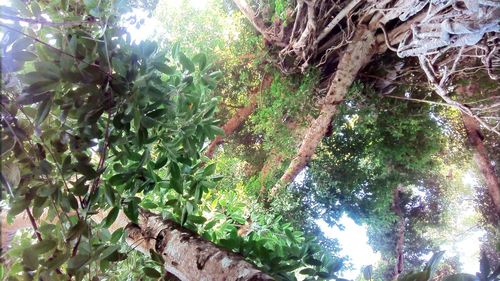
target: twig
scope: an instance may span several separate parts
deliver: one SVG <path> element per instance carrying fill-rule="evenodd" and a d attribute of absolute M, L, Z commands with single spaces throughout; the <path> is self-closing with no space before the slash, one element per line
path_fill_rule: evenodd
<path fill-rule="evenodd" d="M 389 95 L 382 95 L 382 97 L 387 97 L 396 99 L 412 101 L 419 102 L 436 105 L 451 107 L 456 108 L 456 106 L 445 103 L 437 102 L 426 100 L 411 98 L 397 96 Z"/>
<path fill-rule="evenodd" d="M 69 27 L 81 25 L 85 23 L 95 23 L 95 22 L 92 17 L 85 20 L 77 21 L 53 22 L 43 19 L 39 18 L 35 19 L 25 18 L 9 15 L 4 14 L 0 14 L 0 18 L 8 19 L 11 20 L 24 22 L 32 24 L 37 24 L 49 26 L 58 26 Z"/>

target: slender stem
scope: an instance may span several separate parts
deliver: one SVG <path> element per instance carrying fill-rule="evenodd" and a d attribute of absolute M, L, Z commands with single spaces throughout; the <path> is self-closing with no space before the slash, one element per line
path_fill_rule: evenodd
<path fill-rule="evenodd" d="M 85 23 L 89 23 L 91 24 L 96 22 L 90 19 L 78 21 L 53 22 L 40 18 L 35 19 L 25 18 L 9 15 L 4 14 L 0 14 L 0 18 L 11 20 L 24 22 L 32 24 L 38 24 L 48 26 L 58 26 L 69 27 L 81 25 Z"/>

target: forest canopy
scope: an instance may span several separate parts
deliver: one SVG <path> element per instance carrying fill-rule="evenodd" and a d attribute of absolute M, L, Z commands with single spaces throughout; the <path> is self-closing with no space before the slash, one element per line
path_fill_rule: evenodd
<path fill-rule="evenodd" d="M 500 2 L 496 0 L 390 0 L 379 1 L 271 0 L 5 0 L 0 2 L 1 88 L 1 225 L 0 280 L 401 280 L 414 281 L 437 280 L 500 280 L 500 83 Z"/>

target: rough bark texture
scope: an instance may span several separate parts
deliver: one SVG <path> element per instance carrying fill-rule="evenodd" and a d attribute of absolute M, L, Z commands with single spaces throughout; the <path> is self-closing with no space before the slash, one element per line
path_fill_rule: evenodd
<path fill-rule="evenodd" d="M 496 210 L 500 215 L 500 188 L 499 181 L 495 173 L 494 167 L 493 167 L 489 158 L 483 142 L 483 137 L 480 130 L 480 127 L 476 119 L 466 114 L 462 113 L 462 117 L 469 141 L 470 144 L 474 150 L 474 157 L 475 161 L 481 172 L 483 176 L 488 189 L 489 196 L 490 196 L 496 208 Z"/>
<path fill-rule="evenodd" d="M 235 3 L 238 7 L 241 12 L 247 17 L 254 27 L 264 38 L 270 42 L 272 42 L 276 41 L 275 39 L 271 37 L 269 33 L 267 32 L 267 28 L 262 18 L 257 15 L 257 14 L 249 4 L 244 0 L 234 0 Z"/>
<path fill-rule="evenodd" d="M 276 186 L 273 187 L 272 194 L 274 194 L 282 187 L 293 181 L 297 175 L 307 164 L 315 152 L 316 148 L 321 141 L 337 109 L 337 105 L 342 102 L 349 88 L 360 70 L 370 61 L 375 49 L 375 38 L 373 32 L 369 30 L 363 25 L 359 25 L 352 41 L 348 46 L 339 62 L 336 73 L 331 81 L 327 94 L 323 99 L 320 114 L 312 123 L 306 134 L 300 147 L 297 156 L 293 159 L 288 168 Z"/>
<path fill-rule="evenodd" d="M 262 91 L 270 86 L 273 78 L 269 76 L 265 76 L 260 86 L 256 87 L 251 90 L 250 96 L 250 100 L 248 105 L 238 110 L 235 115 L 230 118 L 225 124 L 222 128 L 226 137 L 230 135 L 240 127 L 255 110 L 257 105 L 257 97 Z M 208 158 L 212 158 L 218 145 L 222 144 L 224 141 L 224 136 L 217 136 L 209 145 L 205 153 Z"/>
<path fill-rule="evenodd" d="M 166 270 L 181 280 L 185 281 L 194 280 L 221 280 L 256 281 L 273 280 L 271 277 L 263 273 L 240 256 L 231 252 L 220 249 L 212 243 L 202 238 L 198 235 L 184 228 L 172 221 L 166 220 L 162 220 L 160 216 L 143 210 L 141 210 L 138 226 L 132 227 L 129 226 L 129 236 L 135 241 L 144 240 L 141 246 L 148 250 L 153 248 L 164 257 Z"/>
<path fill-rule="evenodd" d="M 405 221 L 401 207 L 400 196 L 401 192 L 401 187 L 397 187 L 394 191 L 393 198 L 392 209 L 394 213 L 398 216 L 399 220 L 397 224 L 396 233 L 396 242 L 395 249 L 396 263 L 392 275 L 392 280 L 396 280 L 401 272 L 403 272 L 404 268 L 404 253 L 403 249 L 404 245 L 404 241 Z"/>
<path fill-rule="evenodd" d="M 274 279 L 257 269 L 239 255 L 219 248 L 209 241 L 205 240 L 195 233 L 184 228 L 171 220 L 162 220 L 160 216 L 141 209 L 138 224 L 130 223 L 129 219 L 121 211 L 115 222 L 109 229 L 113 231 L 121 227 L 126 228 L 129 234 L 128 243 L 141 252 L 149 254 L 149 249 L 153 249 L 162 255 L 165 261 L 165 270 L 182 281 L 204 280 L 209 281 L 225 280 L 230 281 L 266 281 Z M 17 216 L 14 224 L 6 225 L 6 215 L 2 213 L 2 249 L 7 249 L 10 240 L 17 230 L 31 226 L 28 218 L 21 215 Z M 106 218 L 106 213 L 99 213 L 91 218 L 98 222 Z"/>

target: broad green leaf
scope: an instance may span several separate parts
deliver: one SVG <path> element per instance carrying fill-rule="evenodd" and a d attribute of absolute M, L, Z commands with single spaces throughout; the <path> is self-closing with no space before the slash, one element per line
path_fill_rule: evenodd
<path fill-rule="evenodd" d="M 51 99 L 47 99 L 42 102 L 38 108 L 37 117 L 36 115 L 35 121 L 35 125 L 38 126 L 45 120 L 49 113 L 52 105 L 52 101 Z"/>
<path fill-rule="evenodd" d="M 188 218 L 188 220 L 196 224 L 202 224 L 206 222 L 207 221 L 205 217 L 199 216 L 189 215 Z"/>
<path fill-rule="evenodd" d="M 181 52 L 180 51 L 178 55 L 179 57 L 179 61 L 185 70 L 188 70 L 190 73 L 195 71 L 195 67 L 192 61 L 185 55 Z"/>
<path fill-rule="evenodd" d="M 117 207 L 113 207 L 106 217 L 105 222 L 105 227 L 108 228 L 113 224 L 118 216 L 120 209 Z"/>
<path fill-rule="evenodd" d="M 13 51 L 11 55 L 15 59 L 22 62 L 27 61 L 31 61 L 36 59 L 37 57 L 34 53 L 27 51 Z"/>
<path fill-rule="evenodd" d="M 141 206 L 147 209 L 154 209 L 158 207 L 158 205 L 149 200 L 143 200 L 145 201 L 141 202 Z"/>
<path fill-rule="evenodd" d="M 77 271 L 83 267 L 90 261 L 91 257 L 90 255 L 86 254 L 77 254 L 77 255 L 69 259 L 67 266 L 69 272 L 73 272 L 73 273 Z"/>
<path fill-rule="evenodd" d="M 203 174 L 203 175 L 207 177 L 210 176 L 215 173 L 216 168 L 216 164 L 214 163 L 212 163 L 205 167 Z"/>
<path fill-rule="evenodd" d="M 12 162 L 9 162 L 5 163 L 4 161 L 4 165 L 2 165 L 1 173 L 3 177 L 7 182 L 9 185 L 11 189 L 15 189 L 19 185 L 21 178 L 21 173 L 19 168 L 18 165 Z"/>
<path fill-rule="evenodd" d="M 126 173 L 122 173 L 124 174 L 117 174 L 111 177 L 108 181 L 111 185 L 116 186 L 120 185 L 125 183 L 131 179 L 130 174 Z"/>
<path fill-rule="evenodd" d="M 151 249 L 149 250 L 151 258 L 155 261 L 158 265 L 163 266 L 165 262 L 161 254 L 157 253 L 155 250 Z"/>
<path fill-rule="evenodd" d="M 161 273 L 159 272 L 155 269 L 151 267 L 144 267 L 143 270 L 146 276 L 157 279 L 161 277 Z"/>
<path fill-rule="evenodd" d="M 207 61 L 206 55 L 202 53 L 200 53 L 193 57 L 193 62 L 198 63 L 200 71 L 203 71 L 205 69 Z"/>
<path fill-rule="evenodd" d="M 100 258 L 101 259 L 105 259 L 109 257 L 111 255 L 116 252 L 120 249 L 120 245 L 110 245 L 112 246 L 107 246 L 105 250 L 101 253 Z"/>
<path fill-rule="evenodd" d="M 104 192 L 105 198 L 107 202 L 110 206 L 114 206 L 116 200 L 115 193 L 114 189 L 110 186 L 106 184 L 102 187 L 104 188 Z"/>
<path fill-rule="evenodd" d="M 54 249 L 56 248 L 57 243 L 55 240 L 51 239 L 44 239 L 33 246 L 32 249 L 37 255 L 42 254 Z"/>
<path fill-rule="evenodd" d="M 457 273 L 459 274 L 454 274 L 444 277 L 443 281 L 476 281 L 477 279 L 475 275 L 464 273 Z"/>
<path fill-rule="evenodd" d="M 36 252 L 35 252 L 30 248 L 24 250 L 22 255 L 23 261 L 23 265 L 29 269 L 30 270 L 34 270 L 38 267 L 39 263 L 38 256 Z"/>
<path fill-rule="evenodd" d="M 311 268 L 307 268 L 300 270 L 299 273 L 304 275 L 308 275 L 312 276 L 316 274 L 316 270 L 315 270 Z"/>
<path fill-rule="evenodd" d="M 117 243 L 122 237 L 124 233 L 125 232 L 123 228 L 119 228 L 113 232 L 111 236 L 110 241 L 112 243 Z"/>
<path fill-rule="evenodd" d="M 123 210 L 126 215 L 132 222 L 137 223 L 139 214 L 138 205 L 137 201 L 133 200 L 131 200 L 123 209 Z"/>

